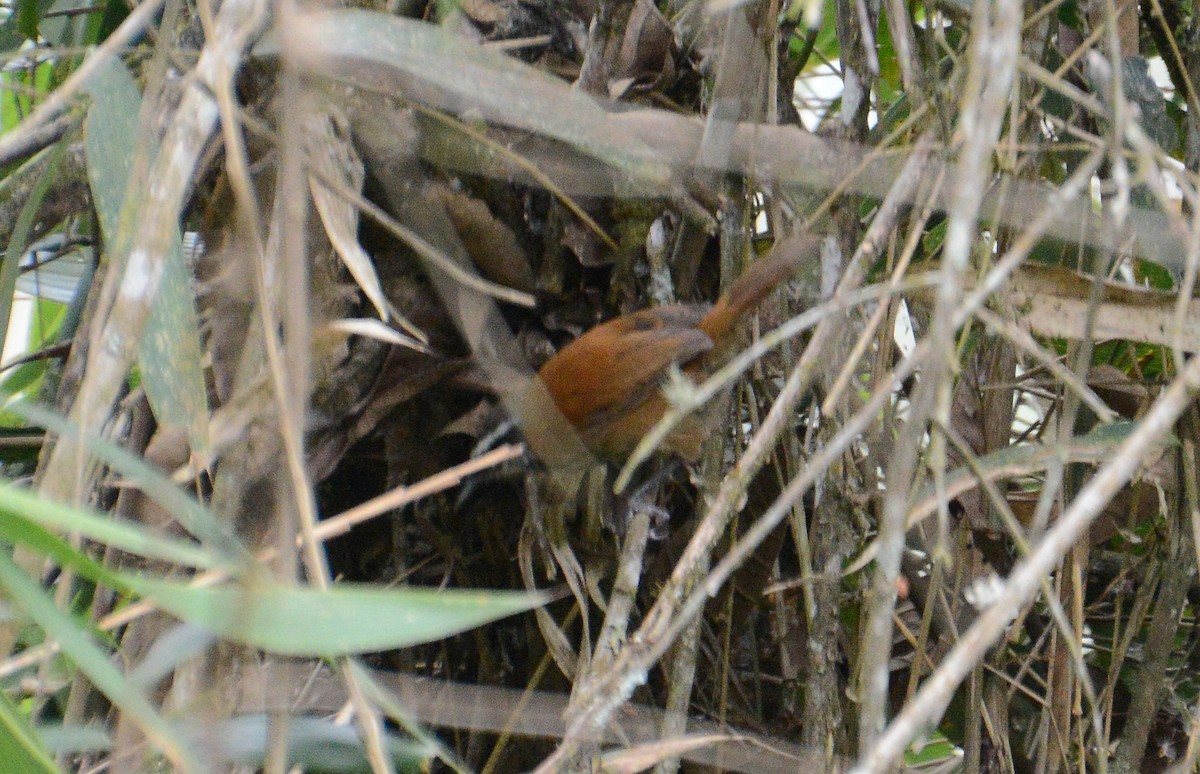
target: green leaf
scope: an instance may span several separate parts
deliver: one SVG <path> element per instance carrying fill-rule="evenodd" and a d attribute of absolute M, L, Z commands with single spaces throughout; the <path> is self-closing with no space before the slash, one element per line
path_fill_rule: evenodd
<path fill-rule="evenodd" d="M 116 520 L 112 517 L 53 502 L 6 481 L 0 480 L 0 511 L 35 523 L 42 527 L 80 534 L 90 539 L 143 557 L 159 559 L 187 566 L 209 569 L 229 566 L 201 547 L 175 539 L 160 536 L 133 522 Z"/>
<path fill-rule="evenodd" d="M 961 762 L 962 757 L 961 750 L 940 733 L 935 733 L 929 741 L 918 749 L 910 748 L 905 755 L 905 765 L 913 767 L 920 767 L 942 762 Z"/>
<path fill-rule="evenodd" d="M 139 351 L 139 363 L 147 396 L 160 426 L 186 429 L 193 452 L 204 453 L 208 443 L 208 410 L 199 339 L 199 325 L 181 240 L 176 223 L 176 236 L 165 258 L 157 299 L 148 318 Z M 109 57 L 97 70 L 84 87 L 93 98 L 84 127 L 89 180 L 104 234 L 110 246 L 124 244 L 122 228 L 135 229 L 134 215 L 143 193 L 130 183 L 136 151 L 153 156 L 157 149 L 130 140 L 139 137 L 140 94 L 130 74 L 118 59 Z"/>
<path fill-rule="evenodd" d="M 108 38 L 128 16 L 130 12 L 129 6 L 121 0 L 109 0 L 104 6 L 103 13 L 98 17 L 92 16 L 94 23 L 90 28 L 93 42 L 98 43 Z"/>
<path fill-rule="evenodd" d="M 49 756 L 28 719 L 8 697 L 6 693 L 0 692 L 0 761 L 4 762 L 5 770 L 33 774 L 37 772 L 59 772 L 60 770 Z"/>
<path fill-rule="evenodd" d="M 19 394 L 40 384 L 46 370 L 47 360 L 34 360 L 22 364 L 7 372 L 0 384 L 0 389 L 7 398 Z"/>
<path fill-rule="evenodd" d="M 503 617 L 531 609 L 547 601 L 541 594 L 475 591 L 440 591 L 405 588 L 397 589 L 339 584 L 326 591 L 262 582 L 204 588 L 141 577 L 129 577 L 128 585 L 178 618 L 208 630 L 221 637 L 282 655 L 330 657 L 399 648 L 443 638 Z"/>
<path fill-rule="evenodd" d="M 1151 288 L 1169 290 L 1175 287 L 1175 281 L 1169 270 L 1156 263 L 1146 260 L 1138 260 L 1135 265 L 1135 277 L 1138 282 L 1147 284 Z"/>
<path fill-rule="evenodd" d="M 293 717 L 286 720 L 288 765 L 300 767 L 304 772 L 326 772 L 340 774 L 372 771 L 354 725 L 339 725 L 327 720 L 309 717 Z M 203 729 L 197 740 L 216 738 L 221 740 L 222 763 L 237 763 L 244 766 L 257 767 L 262 765 L 268 742 L 268 723 L 265 715 L 247 715 L 224 721 Z M 430 754 L 428 748 L 420 743 L 386 733 L 383 746 L 400 772 L 426 772 Z"/>
<path fill-rule="evenodd" d="M 52 725 L 39 725 L 36 729 L 39 736 L 47 748 L 54 754 L 72 755 L 82 753 L 92 753 L 108 751 L 112 748 L 111 738 L 103 729 L 93 726 L 87 726 L 54 724 Z"/>
<path fill-rule="evenodd" d="M 113 573 L 82 552 L 76 549 L 65 540 L 29 520 L 16 518 L 0 518 L 0 541 L 15 545 L 19 545 L 32 551 L 51 558 L 58 566 L 70 569 L 87 580 L 113 588 L 121 588 L 121 580 Z"/>
<path fill-rule="evenodd" d="M 95 645 L 82 625 L 70 616 L 57 608 L 49 592 L 31 579 L 15 564 L 7 551 L 0 550 L 0 585 L 8 600 L 26 613 L 30 620 L 44 631 L 47 637 L 57 642 L 63 654 L 73 662 L 98 690 L 140 727 L 150 741 L 165 753 L 177 767 L 191 771 L 198 771 L 203 769 L 189 744 L 164 719 L 142 693 L 132 686 L 110 661 L 109 654 Z"/>
<path fill-rule="evenodd" d="M 15 13 L 16 21 L 16 28 L 26 39 L 37 41 L 39 34 L 39 27 L 42 15 L 52 4 L 54 0 L 18 0 Z"/>
<path fill-rule="evenodd" d="M 37 404 L 22 402 L 9 404 L 6 408 L 32 424 L 40 426 L 58 435 L 84 444 L 90 453 L 131 481 L 144 493 L 172 515 L 181 526 L 204 543 L 206 548 L 220 554 L 222 562 L 229 565 L 248 562 L 251 554 L 208 508 L 184 492 L 167 476 L 130 452 L 103 438 L 92 436 L 80 439 L 78 429 L 64 418 Z"/>
<path fill-rule="evenodd" d="M 19 33 L 16 15 L 14 15 L 5 20 L 0 26 L 0 54 L 6 54 L 14 52 L 23 44 L 23 36 Z"/>

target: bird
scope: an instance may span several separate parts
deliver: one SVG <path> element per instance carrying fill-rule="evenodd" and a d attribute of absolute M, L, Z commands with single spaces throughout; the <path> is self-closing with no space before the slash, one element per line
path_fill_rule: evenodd
<path fill-rule="evenodd" d="M 670 405 L 662 387 L 674 365 L 695 382 L 712 372 L 736 340 L 740 320 L 766 298 L 773 288 L 803 265 L 820 257 L 820 241 L 812 235 L 802 234 L 779 241 L 767 256 L 754 261 L 714 304 L 673 304 L 632 312 L 595 326 L 562 348 L 542 365 L 530 389 L 523 422 L 527 439 L 541 457 L 578 460 L 584 450 L 596 460 L 619 464 L 629 457 L 643 436 L 656 425 Z M 691 414 L 666 436 L 659 450 L 692 463 L 699 458 L 704 440 L 713 432 L 706 416 Z"/>

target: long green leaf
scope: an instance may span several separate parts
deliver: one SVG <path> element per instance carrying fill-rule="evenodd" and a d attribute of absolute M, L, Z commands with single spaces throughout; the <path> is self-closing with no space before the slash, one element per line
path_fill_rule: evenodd
<path fill-rule="evenodd" d="M 122 588 L 120 579 L 111 571 L 92 559 L 83 552 L 70 545 L 67 541 L 32 521 L 21 518 L 0 517 L 0 541 L 23 548 L 48 557 L 59 567 L 70 569 L 89 581 L 112 588 Z"/>
<path fill-rule="evenodd" d="M 0 585 L 7 597 L 53 640 L 57 642 L 66 656 L 73 661 L 97 689 L 139 726 L 149 739 L 181 769 L 187 771 L 203 771 L 203 767 L 189 745 L 163 718 L 142 693 L 129 684 L 109 659 L 109 655 L 94 644 L 81 624 L 57 608 L 46 590 L 32 580 L 14 563 L 7 550 L 0 550 Z"/>
<path fill-rule="evenodd" d="M 27 39 L 35 41 L 39 38 L 39 27 L 43 13 L 53 5 L 53 0 L 18 0 L 15 13 L 16 25 L 18 31 Z"/>
<path fill-rule="evenodd" d="M 337 585 L 327 591 L 288 586 L 267 582 L 204 588 L 148 578 L 129 577 L 128 585 L 178 618 L 211 631 L 220 637 L 282 655 L 330 657 L 399 648 L 446 637 L 500 618 L 534 608 L 547 600 L 543 595 L 523 593 L 410 589 L 389 589 L 365 586 Z"/>
<path fill-rule="evenodd" d="M 19 401 L 5 407 L 28 422 L 42 427 L 58 435 L 84 444 L 90 453 L 126 478 L 173 516 L 182 527 L 205 544 L 206 548 L 221 556 L 221 561 L 230 565 L 249 561 L 250 553 L 243 545 L 208 508 L 181 490 L 169 477 L 126 450 L 104 438 L 92 436 L 81 438 L 77 428 L 58 414 L 37 404 Z"/>
<path fill-rule="evenodd" d="M 34 729 L 25 716 L 4 692 L 0 692 L 0 761 L 4 762 L 5 771 L 34 773 L 39 772 L 59 772 L 60 770 L 46 752 Z"/>
<path fill-rule="evenodd" d="M 308 717 L 294 717 L 287 720 L 287 738 L 288 762 L 306 771 L 350 773 L 371 771 L 356 729 L 351 725 L 338 725 L 328 720 Z M 237 763 L 254 767 L 262 766 L 269 737 L 266 715 L 249 715 L 232 718 L 204 728 L 197 734 L 198 740 L 219 739 L 222 745 L 216 751 L 224 763 Z M 412 740 L 385 734 L 385 748 L 400 772 L 420 772 L 428 770 L 429 751 L 427 747 Z"/>
<path fill-rule="evenodd" d="M 36 726 L 36 732 L 49 751 L 55 754 L 69 755 L 102 752 L 112 749 L 112 741 L 105 729 L 92 725 L 85 726 L 73 725 L 49 724 Z"/>
<path fill-rule="evenodd" d="M 177 234 L 166 256 L 156 302 L 148 319 L 138 353 L 142 381 L 159 425 L 185 429 L 194 452 L 205 452 L 208 442 L 208 411 L 199 340 L 199 324 L 177 224 Z M 137 228 L 131 217 L 143 192 L 129 185 L 135 152 L 154 154 L 155 149 L 141 146 L 132 139 L 139 137 L 140 94 L 130 74 L 120 61 L 110 57 L 87 82 L 86 90 L 94 98 L 84 126 L 84 134 L 89 180 L 104 234 L 110 245 L 122 245 L 121 229 Z"/>
<path fill-rule="evenodd" d="M 204 548 L 182 541 L 157 535 L 137 524 L 53 502 L 9 482 L 0 480 L 0 510 L 51 529 L 77 533 L 90 539 L 143 557 L 159 559 L 191 567 L 234 569 Z"/>

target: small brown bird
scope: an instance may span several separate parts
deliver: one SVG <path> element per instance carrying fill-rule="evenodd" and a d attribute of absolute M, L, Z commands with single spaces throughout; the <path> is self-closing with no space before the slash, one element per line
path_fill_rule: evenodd
<path fill-rule="evenodd" d="M 595 327 L 564 347 L 543 365 L 538 376 L 555 405 L 590 453 L 605 461 L 620 462 L 627 458 L 643 436 L 660 420 L 669 405 L 661 389 L 671 364 L 677 364 L 692 380 L 701 380 L 714 368 L 734 340 L 741 317 L 756 307 L 778 283 L 792 274 L 799 266 L 819 256 L 820 241 L 804 234 L 778 243 L 767 257 L 754 262 L 715 304 L 676 304 L 629 313 Z M 712 432 L 703 415 L 691 415 L 666 437 L 660 449 L 693 462 L 699 457 L 702 443 Z M 526 432 L 536 452 L 550 444 L 562 442 L 562 421 L 548 421 L 526 412 Z M 557 423 L 561 432 L 550 429 Z"/>

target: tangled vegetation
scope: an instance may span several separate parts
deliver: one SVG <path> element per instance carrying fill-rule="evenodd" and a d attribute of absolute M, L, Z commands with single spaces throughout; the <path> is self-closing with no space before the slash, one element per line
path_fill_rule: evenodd
<path fill-rule="evenodd" d="M 0 517 L 0 757 L 6 771 L 709 770 L 1195 771 L 1200 752 L 1198 595 L 1200 312 L 1195 285 L 1200 256 L 1200 15 L 1191 2 L 775 0 L 410 0 L 343 7 L 262 0 L 24 1 L 0 22 L 2 183 Z"/>

